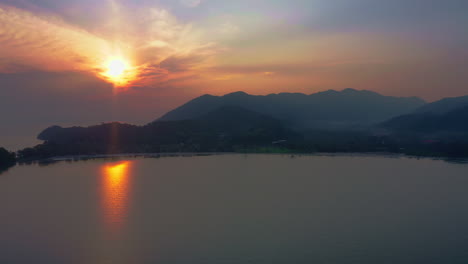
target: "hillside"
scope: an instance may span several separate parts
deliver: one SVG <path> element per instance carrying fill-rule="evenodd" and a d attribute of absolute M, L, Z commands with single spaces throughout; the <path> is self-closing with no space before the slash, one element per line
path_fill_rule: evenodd
<path fill-rule="evenodd" d="M 468 96 L 462 96 L 460 97 L 455 97 L 445 98 L 432 103 L 429 103 L 417 109 L 416 109 L 415 113 L 424 113 L 441 114 L 445 114 L 449 112 L 465 106 L 468 106 Z"/>
<path fill-rule="evenodd" d="M 402 153 L 423 156 L 468 157 L 468 106 L 460 107 L 444 113 L 436 112 L 421 112 L 417 109 L 408 114 L 397 116 L 373 127 L 369 122 L 378 116 L 382 117 L 398 110 L 390 110 L 397 105 L 404 105 L 406 110 L 425 103 L 416 98 L 401 98 L 387 97 L 371 92 L 348 89 L 340 92 L 329 91 L 308 96 L 301 94 L 282 94 L 263 96 L 253 96 L 240 92 L 219 97 L 206 95 L 193 100 L 169 113 L 165 117 L 143 126 L 118 123 L 110 123 L 87 127 L 76 127 L 64 128 L 57 126 L 50 127 L 39 134 L 38 138 L 45 143 L 19 151 L 18 156 L 21 161 L 36 160 L 54 156 L 132 153 L 215 152 L 286 152 L 303 153 L 326 152 L 383 152 Z M 337 129 L 336 123 L 344 125 Z M 176 116 L 181 120 L 170 120 Z M 368 130 L 364 124 L 370 125 Z M 334 110 L 330 105 L 337 106 Z M 255 112 L 252 108 L 260 109 Z M 312 123 L 315 127 L 307 126 Z"/>
<path fill-rule="evenodd" d="M 49 127 L 39 134 L 38 139 L 43 140 L 44 143 L 33 148 L 25 149 L 19 152 L 21 159 L 34 159 L 55 156 L 86 154 L 100 154 L 162 152 L 203 152 L 232 151 L 254 147 L 271 146 L 274 141 L 296 140 L 301 138 L 301 136 L 287 128 L 279 120 L 235 106 L 224 106 L 207 113 L 194 120 L 170 121 L 156 121 L 144 126 L 140 126 L 118 123 L 110 123 L 87 127 L 76 127 L 64 128 L 57 126 Z"/>
<path fill-rule="evenodd" d="M 408 132 L 428 133 L 447 132 L 468 133 L 468 105 L 446 112 L 417 112 L 412 114 L 400 116 L 383 123 L 382 127 L 399 132 L 403 131 Z"/>
<path fill-rule="evenodd" d="M 193 120 L 213 110 L 223 106 L 237 106 L 278 119 L 296 128 L 315 129 L 351 129 L 365 127 L 388 119 L 393 117 L 411 112 L 425 104 L 423 100 L 415 97 L 405 98 L 384 96 L 374 92 L 363 90 L 346 89 L 342 91 L 331 90 L 309 95 L 297 93 L 284 93 L 261 96 L 250 95 L 243 92 L 238 92 L 220 96 L 205 95 L 194 99 L 183 105 L 167 113 L 158 120 L 162 121 Z"/>
<path fill-rule="evenodd" d="M 14 166 L 14 165 L 16 162 L 16 158 L 15 154 L 5 149 L 0 147 L 0 172 L 7 169 L 9 167 Z"/>

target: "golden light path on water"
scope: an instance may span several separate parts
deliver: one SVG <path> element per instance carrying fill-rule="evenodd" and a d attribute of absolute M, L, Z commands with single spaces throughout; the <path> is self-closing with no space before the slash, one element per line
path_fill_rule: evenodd
<path fill-rule="evenodd" d="M 123 161 L 117 163 L 107 164 L 102 167 L 102 187 L 101 191 L 102 197 L 102 211 L 105 228 L 112 233 L 117 233 L 122 229 L 127 217 L 129 203 L 130 189 L 130 169 L 132 162 L 130 161 Z"/>

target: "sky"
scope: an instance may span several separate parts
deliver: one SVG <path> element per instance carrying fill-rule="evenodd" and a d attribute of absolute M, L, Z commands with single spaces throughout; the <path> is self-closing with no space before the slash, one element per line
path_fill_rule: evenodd
<path fill-rule="evenodd" d="M 468 1 L 460 0 L 221 0 L 0 0 L 0 145 L 13 150 L 35 144 L 35 137 L 42 130 L 52 125 L 70 126 L 98 124 L 102 122 L 116 121 L 144 124 L 154 120 L 166 112 L 191 99 L 204 94 L 221 95 L 236 91 L 243 91 L 253 94 L 266 94 L 284 92 L 299 92 L 309 94 L 330 89 L 341 90 L 345 88 L 365 89 L 393 96 L 418 96 L 428 101 L 468 94 Z"/>

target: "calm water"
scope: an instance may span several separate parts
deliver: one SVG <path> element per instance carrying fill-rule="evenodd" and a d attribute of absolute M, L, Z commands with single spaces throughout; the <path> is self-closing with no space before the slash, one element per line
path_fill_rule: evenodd
<path fill-rule="evenodd" d="M 35 165 L 16 167 L 0 175 L 0 263 L 92 264 L 181 263 L 262 263 L 350 263 L 354 264 L 377 263 L 468 263 L 468 166 L 425 159 L 370 157 L 299 157 L 256 155 L 226 155 L 188 158 L 135 159 L 116 161 L 98 160 L 70 163 L 64 162 L 43 167 Z"/>

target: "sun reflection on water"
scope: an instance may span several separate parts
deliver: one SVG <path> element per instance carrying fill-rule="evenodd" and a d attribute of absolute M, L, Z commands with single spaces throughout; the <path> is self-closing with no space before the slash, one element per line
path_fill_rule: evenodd
<path fill-rule="evenodd" d="M 102 209 L 105 225 L 107 229 L 113 232 L 119 231 L 122 227 L 126 219 L 128 209 L 130 174 L 131 161 L 123 161 L 121 162 L 104 165 L 102 169 L 102 191 L 101 189 L 102 197 Z"/>

